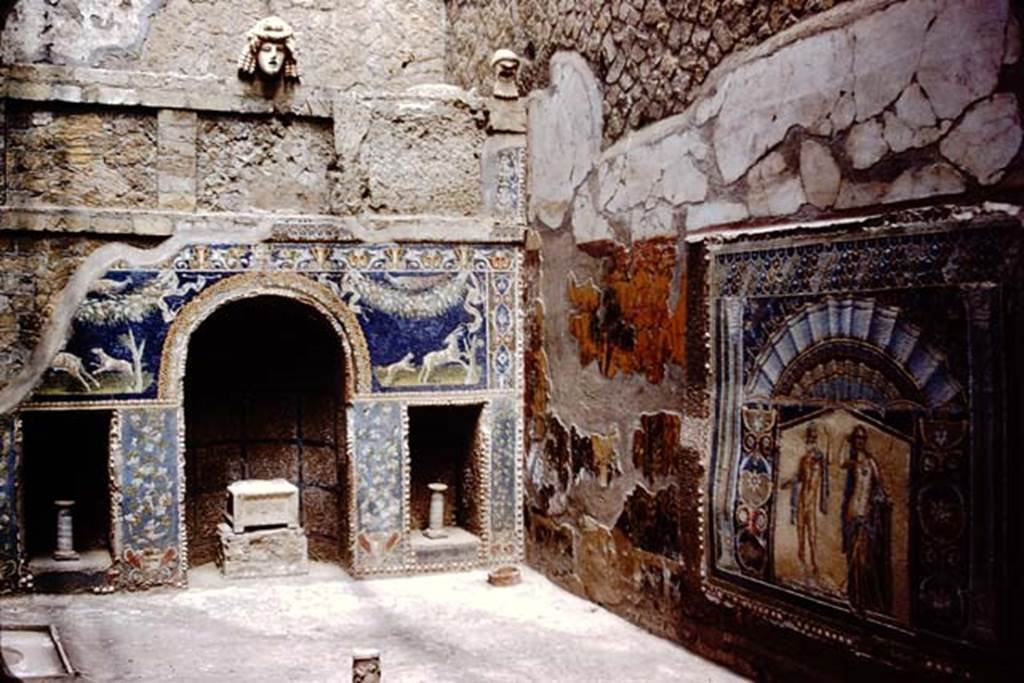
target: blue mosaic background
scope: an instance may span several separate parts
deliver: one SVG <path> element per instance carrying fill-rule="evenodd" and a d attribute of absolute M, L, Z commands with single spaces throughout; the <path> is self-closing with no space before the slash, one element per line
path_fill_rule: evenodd
<path fill-rule="evenodd" d="M 403 439 L 402 412 L 400 403 L 374 403 L 358 402 L 350 410 L 351 418 L 349 436 L 353 445 L 356 492 L 357 530 L 361 532 L 378 532 L 399 531 L 403 530 Z"/>
<path fill-rule="evenodd" d="M 43 377 L 33 399 L 41 401 L 105 401 L 156 397 L 162 350 L 169 328 L 180 310 L 210 285 L 235 274 L 247 272 L 295 271 L 331 289 L 355 313 L 367 342 L 373 368 L 373 392 L 503 389 L 514 385 L 516 341 L 514 287 L 515 251 L 498 247 L 419 247 L 287 244 L 225 245 L 191 245 L 156 269 L 113 269 L 95 283 L 73 318 L 70 340 Z"/>

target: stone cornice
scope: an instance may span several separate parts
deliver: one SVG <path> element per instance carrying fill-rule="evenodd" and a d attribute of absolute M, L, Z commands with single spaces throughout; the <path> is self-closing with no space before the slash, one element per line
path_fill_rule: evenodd
<path fill-rule="evenodd" d="M 303 241 L 363 242 L 522 243 L 525 235 L 525 226 L 503 224 L 490 216 L 396 215 L 375 215 L 343 216 L 308 214 L 210 212 L 183 212 L 137 209 L 103 209 L 80 207 L 43 207 L 35 208 L 4 206 L 0 208 L 0 232 L 34 232 L 72 234 L 124 235 L 161 237 L 215 231 L 229 239 L 241 237 Z"/>

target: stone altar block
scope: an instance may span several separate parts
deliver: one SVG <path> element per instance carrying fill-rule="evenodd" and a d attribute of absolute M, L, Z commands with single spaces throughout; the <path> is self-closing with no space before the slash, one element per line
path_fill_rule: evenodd
<path fill-rule="evenodd" d="M 235 481 L 227 487 L 228 503 L 226 517 L 234 533 L 241 534 L 248 529 L 259 528 L 286 527 L 296 530 L 299 526 L 299 504 L 297 487 L 284 479 L 258 480 Z"/>
<path fill-rule="evenodd" d="M 220 546 L 217 563 L 227 578 L 243 578 L 308 574 L 308 545 L 306 536 L 302 528 L 274 528 L 235 533 L 231 526 L 222 522 L 218 527 Z"/>

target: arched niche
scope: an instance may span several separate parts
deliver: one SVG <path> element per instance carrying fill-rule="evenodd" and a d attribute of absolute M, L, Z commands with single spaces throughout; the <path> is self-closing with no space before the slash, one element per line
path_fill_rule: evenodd
<path fill-rule="evenodd" d="M 232 302 L 262 296 L 279 296 L 303 303 L 321 313 L 337 334 L 342 350 L 345 369 L 344 400 L 349 404 L 358 397 L 371 393 L 372 377 L 367 343 L 355 315 L 341 299 L 325 286 L 293 273 L 244 273 L 227 278 L 210 286 L 181 310 L 170 327 L 162 351 L 158 395 L 161 400 L 181 402 L 190 338 L 202 322 L 216 310 Z"/>

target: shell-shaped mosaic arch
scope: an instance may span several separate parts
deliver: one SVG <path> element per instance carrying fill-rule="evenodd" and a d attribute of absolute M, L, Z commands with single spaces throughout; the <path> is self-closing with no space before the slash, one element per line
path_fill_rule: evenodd
<path fill-rule="evenodd" d="M 950 374 L 945 355 L 926 342 L 919 327 L 901 318 L 901 310 L 895 307 L 882 305 L 872 298 L 828 298 L 804 308 L 789 317 L 772 336 L 755 361 L 745 391 L 749 399 L 766 398 L 773 396 L 784 371 L 799 357 L 820 345 L 843 340 L 848 340 L 864 344 L 889 359 L 906 373 L 907 378 L 918 389 L 928 408 L 944 407 L 962 394 L 962 387 Z"/>
<path fill-rule="evenodd" d="M 160 399 L 178 401 L 182 398 L 189 339 L 202 322 L 218 309 L 230 303 L 259 296 L 282 296 L 310 306 L 325 317 L 337 334 L 341 343 L 345 360 L 345 401 L 350 404 L 356 397 L 371 393 L 372 377 L 367 343 L 355 315 L 344 302 L 328 288 L 301 275 L 290 273 L 243 273 L 229 277 L 210 286 L 182 309 L 170 327 L 162 349 L 158 395 Z"/>

